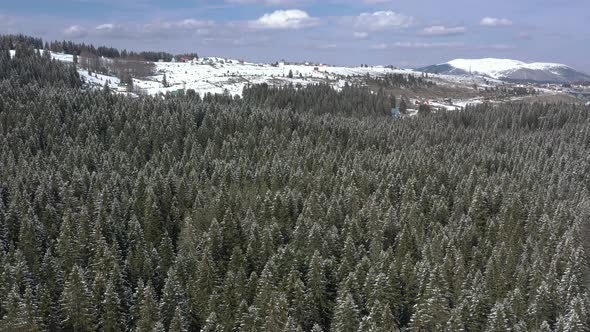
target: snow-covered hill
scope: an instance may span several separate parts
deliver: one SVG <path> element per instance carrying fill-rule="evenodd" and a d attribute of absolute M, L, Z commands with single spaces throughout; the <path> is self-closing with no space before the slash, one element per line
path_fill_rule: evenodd
<path fill-rule="evenodd" d="M 486 58 L 482 59 L 457 59 L 444 63 L 417 69 L 420 71 L 452 75 L 479 75 L 509 81 L 553 82 L 562 83 L 569 83 L 577 81 L 590 81 L 590 75 L 578 71 L 566 65 L 554 63 L 526 63 L 521 61 L 509 59 Z"/>
<path fill-rule="evenodd" d="M 298 84 L 304 85 L 318 83 L 327 83 L 336 88 L 342 87 L 346 82 L 351 83 L 366 75 L 379 76 L 390 73 L 417 74 L 411 70 L 385 68 L 384 66 L 360 67 L 347 67 L 309 64 L 287 64 L 281 63 L 275 64 L 253 63 L 217 57 L 204 57 L 196 61 L 178 62 L 155 62 L 155 75 L 140 79 L 134 79 L 134 85 L 143 93 L 154 95 L 160 93 L 172 92 L 181 89 L 192 89 L 201 95 L 208 93 L 217 94 L 228 93 L 232 95 L 241 95 L 244 87 L 249 84 L 258 84 L 265 83 L 275 86 Z M 91 85 L 102 86 L 106 83 L 116 90 L 119 82 L 119 78 L 94 73 L 90 75 L 87 71 L 80 68 L 78 71 L 84 80 Z M 70 55 L 52 52 L 52 58 L 66 62 L 72 62 L 74 58 Z M 165 75 L 167 86 L 163 85 Z"/>
<path fill-rule="evenodd" d="M 249 84 L 256 84 L 265 83 L 276 86 L 292 84 L 299 84 L 304 85 L 316 83 L 327 83 L 337 88 L 343 86 L 346 82 L 351 83 L 364 75 L 379 76 L 390 73 L 416 74 L 410 70 L 395 70 L 381 66 L 367 67 L 346 67 L 322 65 L 300 64 L 276 64 L 252 63 L 229 59 L 205 57 L 197 61 L 183 62 L 156 62 L 156 75 L 136 83 L 149 94 L 176 90 L 180 88 L 192 89 L 201 94 L 208 93 L 219 93 L 228 92 L 232 95 L 241 95 L 243 87 Z M 161 84 L 166 74 L 166 80 L 170 86 L 166 88 Z"/>
<path fill-rule="evenodd" d="M 134 80 L 134 85 L 140 92 L 151 95 L 185 89 L 192 89 L 201 95 L 208 93 L 217 94 L 228 93 L 232 95 L 241 95 L 244 87 L 249 84 L 259 84 L 266 83 L 273 86 L 326 83 L 337 89 L 342 87 L 347 83 L 351 84 L 359 82 L 361 78 L 367 75 L 374 77 L 392 73 L 418 75 L 415 71 L 408 69 L 394 69 L 383 66 L 353 67 L 322 65 L 308 63 L 298 64 L 290 64 L 282 62 L 273 64 L 247 62 L 219 57 L 204 57 L 198 60 L 182 62 L 154 62 L 155 72 L 153 76 Z M 78 71 L 87 85 L 101 87 L 107 84 L 117 92 L 120 81 L 117 77 L 92 73 L 78 67 Z M 51 57 L 56 60 L 69 63 L 73 63 L 73 55 L 51 52 Z M 11 55 L 15 56 L 15 50 L 10 50 Z M 166 86 L 162 83 L 166 76 Z"/>

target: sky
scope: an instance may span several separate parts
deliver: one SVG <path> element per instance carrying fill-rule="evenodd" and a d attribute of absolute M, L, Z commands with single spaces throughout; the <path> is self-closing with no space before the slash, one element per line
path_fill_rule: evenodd
<path fill-rule="evenodd" d="M 202 56 L 217 56 L 251 61 L 272 62 L 280 60 L 320 62 L 337 65 L 380 64 L 411 68 L 441 63 L 457 58 L 479 58 L 486 57 L 509 58 L 529 62 L 547 62 L 564 63 L 590 74 L 590 0 L 263 0 L 0 0 L 0 33 L 23 33 L 49 40 L 70 40 L 133 50 L 167 51 L 172 53 L 195 52 Z"/>

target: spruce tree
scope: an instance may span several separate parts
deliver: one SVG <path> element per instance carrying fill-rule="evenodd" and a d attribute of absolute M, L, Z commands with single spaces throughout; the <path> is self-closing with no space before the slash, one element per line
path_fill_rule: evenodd
<path fill-rule="evenodd" d="M 84 270 L 75 264 L 64 285 L 64 289 L 61 296 L 60 300 L 62 323 L 64 330 L 71 331 L 93 331 L 95 328 L 93 321 L 95 316 L 94 309 L 90 301 L 91 297 L 90 292 L 87 286 L 86 278 Z"/>

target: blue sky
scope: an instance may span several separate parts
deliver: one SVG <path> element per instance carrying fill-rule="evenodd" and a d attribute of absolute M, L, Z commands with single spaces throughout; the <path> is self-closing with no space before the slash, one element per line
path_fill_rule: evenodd
<path fill-rule="evenodd" d="M 51 40 L 72 40 L 135 50 L 162 50 L 172 52 L 194 51 L 202 55 L 229 57 L 253 61 L 302 60 L 351 65 L 363 63 L 413 67 L 444 62 L 456 58 L 500 57 L 522 60 L 564 63 L 590 73 L 590 1 L 586 0 L 368 0 L 85 0 L 28 0 L 10 1 L 0 0 L 0 33 L 25 33 Z"/>

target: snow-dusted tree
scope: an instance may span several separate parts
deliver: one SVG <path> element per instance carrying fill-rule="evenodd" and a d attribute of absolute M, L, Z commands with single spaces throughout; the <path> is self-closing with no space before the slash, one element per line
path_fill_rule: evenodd
<path fill-rule="evenodd" d="M 342 289 L 341 293 L 338 297 L 336 302 L 336 306 L 334 314 L 334 318 L 332 320 L 332 328 L 336 330 L 345 332 L 347 331 L 354 332 L 358 329 L 359 321 L 359 315 L 358 311 L 357 306 L 354 301 L 352 296 L 346 289 Z"/>
<path fill-rule="evenodd" d="M 174 316 L 170 324 L 169 332 L 185 332 L 187 331 L 187 327 L 186 320 L 183 316 L 182 310 L 177 307 L 174 313 Z"/>
<path fill-rule="evenodd" d="M 137 304 L 141 305 L 139 307 L 138 315 L 135 327 L 135 331 L 149 331 L 153 330 L 158 322 L 161 322 L 158 307 L 152 287 L 149 282 L 144 288 L 141 294 L 141 301 Z"/>
<path fill-rule="evenodd" d="M 64 285 L 64 289 L 61 295 L 60 301 L 62 322 L 63 329 L 77 331 L 92 331 L 95 329 L 94 322 L 95 313 L 91 301 L 91 294 L 87 286 L 85 271 L 77 265 L 74 265 L 71 272 Z"/>
<path fill-rule="evenodd" d="M 110 332 L 114 332 L 123 331 L 124 329 L 121 323 L 123 322 L 122 317 L 122 313 L 121 302 L 119 296 L 116 291 L 114 284 L 109 280 L 106 286 L 104 297 L 103 301 L 100 307 L 101 309 L 99 315 L 99 321 L 98 325 L 101 331 Z"/>

